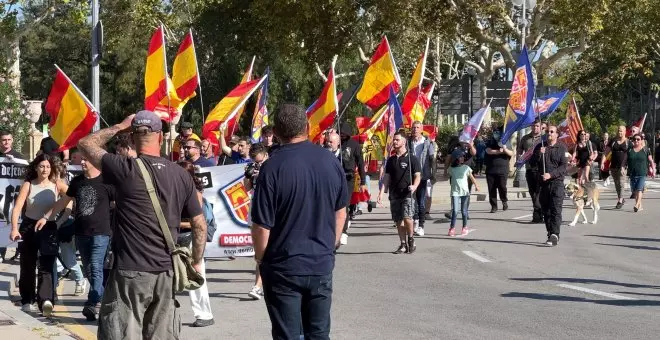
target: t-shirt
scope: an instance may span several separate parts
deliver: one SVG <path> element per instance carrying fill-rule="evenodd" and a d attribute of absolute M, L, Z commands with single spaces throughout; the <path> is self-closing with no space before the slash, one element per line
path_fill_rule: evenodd
<path fill-rule="evenodd" d="M 648 158 L 650 151 L 644 146 L 640 151 L 636 152 L 632 147 L 628 151 L 627 161 L 628 169 L 628 175 L 631 177 L 641 176 L 646 177 L 649 165 Z"/>
<path fill-rule="evenodd" d="M 331 273 L 334 267 L 334 258 L 336 227 L 335 212 L 346 206 L 346 194 L 348 190 L 342 166 L 332 154 L 308 141 L 298 143 L 281 145 L 261 167 L 257 181 L 252 203 L 251 213 L 253 223 L 270 230 L 268 245 L 262 261 L 262 267 L 288 275 L 326 275 Z"/>
<path fill-rule="evenodd" d="M 113 250 L 115 257 L 115 268 L 125 270 L 161 272 L 173 269 L 166 242 L 159 225 L 157 216 L 147 191 L 146 186 L 135 159 L 108 153 L 102 157 L 102 172 L 105 180 L 116 187 L 115 227 L 113 237 Z M 197 197 L 192 177 L 180 166 L 164 158 L 139 154 L 151 176 L 164 214 L 174 240 L 177 240 L 177 228 L 180 224 L 180 218 L 184 212 L 190 216 L 196 216 L 203 213 Z"/>
<path fill-rule="evenodd" d="M 618 143 L 617 140 L 612 140 L 609 146 L 611 150 L 612 154 L 610 161 L 610 169 L 620 169 L 621 167 L 626 165 L 627 161 L 627 156 L 628 150 L 630 146 L 628 140 L 622 143 Z"/>
<path fill-rule="evenodd" d="M 105 184 L 102 175 L 92 178 L 86 178 L 84 173 L 73 178 L 69 186 L 66 195 L 75 199 L 74 226 L 76 235 L 92 236 L 99 235 L 111 235 L 110 212 L 110 202 L 114 200 L 115 190 L 112 185 Z"/>
<path fill-rule="evenodd" d="M 394 155 L 388 158 L 384 172 L 390 176 L 389 191 L 389 199 L 403 199 L 409 196 L 410 194 L 408 187 L 412 184 L 412 180 L 417 172 L 421 174 L 421 167 L 417 157 L 406 152 L 406 153 L 400 156 Z"/>
<path fill-rule="evenodd" d="M 13 149 L 12 149 L 5 153 L 4 152 L 0 152 L 0 157 L 5 157 L 8 155 L 9 155 L 17 159 L 25 159 L 25 157 L 20 153 Z"/>
<path fill-rule="evenodd" d="M 238 164 L 249 163 L 253 161 L 248 157 L 249 158 L 244 158 L 239 154 L 241 153 L 232 150 L 231 159 L 233 160 L 235 164 Z"/>
<path fill-rule="evenodd" d="M 486 174 L 501 175 L 508 175 L 509 169 L 509 161 L 511 157 L 504 153 L 496 155 L 490 155 L 486 152 L 485 158 Z M 495 139 L 491 139 L 487 145 L 487 149 L 488 148 L 495 150 L 499 150 L 501 148 Z"/>
<path fill-rule="evenodd" d="M 209 167 L 216 166 L 216 163 L 214 159 L 209 159 L 200 156 L 196 161 L 192 162 L 192 164 L 197 166 L 204 167 Z"/>
<path fill-rule="evenodd" d="M 468 186 L 469 179 L 469 175 L 472 174 L 472 168 L 464 164 L 456 167 L 450 167 L 448 171 L 450 178 L 450 186 L 451 184 L 450 196 L 466 196 L 470 194 Z"/>

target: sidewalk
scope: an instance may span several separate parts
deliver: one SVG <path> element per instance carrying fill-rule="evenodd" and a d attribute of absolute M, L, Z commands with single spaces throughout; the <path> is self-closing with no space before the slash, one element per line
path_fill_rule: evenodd
<path fill-rule="evenodd" d="M 19 267 L 17 262 L 4 262 L 0 264 L 0 333 L 5 338 L 9 339 L 32 340 L 42 339 L 59 340 L 72 340 L 76 339 L 66 330 L 48 320 L 35 314 L 24 313 L 21 309 L 12 302 L 12 296 L 18 296 L 17 284 Z M 9 248 L 7 258 L 13 256 L 14 248 Z"/>

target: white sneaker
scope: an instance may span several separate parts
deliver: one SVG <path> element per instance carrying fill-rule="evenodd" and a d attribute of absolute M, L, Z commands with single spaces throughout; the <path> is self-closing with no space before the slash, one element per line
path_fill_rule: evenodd
<path fill-rule="evenodd" d="M 37 310 L 33 304 L 23 304 L 21 308 L 22 311 L 26 313 L 36 312 Z"/>
<path fill-rule="evenodd" d="M 254 300 L 259 300 L 263 297 L 264 293 L 263 294 L 263 289 L 255 285 L 256 286 L 253 286 L 251 290 L 248 294 L 248 296 L 252 298 Z"/>
<path fill-rule="evenodd" d="M 352 223 L 353 222 L 349 220 L 347 226 L 346 230 L 348 231 L 350 228 Z"/>
<path fill-rule="evenodd" d="M 85 294 L 87 284 L 86 280 L 82 279 L 84 280 L 77 282 L 76 283 L 74 294 L 76 296 L 81 296 Z"/>
<path fill-rule="evenodd" d="M 53 305 L 51 301 L 47 300 L 44 303 L 43 301 L 42 309 L 42 313 L 44 317 L 49 317 L 52 315 L 53 309 Z"/>
<path fill-rule="evenodd" d="M 424 228 L 420 227 L 419 226 L 415 232 L 415 235 L 418 236 L 423 236 L 425 235 Z"/>
<path fill-rule="evenodd" d="M 348 235 L 346 233 L 342 233 L 341 237 L 340 238 L 340 244 L 342 245 L 346 245 L 348 241 Z"/>
<path fill-rule="evenodd" d="M 419 227 L 419 220 L 414 220 L 414 230 L 417 230 Z"/>

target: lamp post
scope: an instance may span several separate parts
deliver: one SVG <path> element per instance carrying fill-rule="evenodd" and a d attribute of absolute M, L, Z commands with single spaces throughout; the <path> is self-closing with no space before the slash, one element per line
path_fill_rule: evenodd
<path fill-rule="evenodd" d="M 524 47 L 527 34 L 528 22 L 528 11 L 532 11 L 536 5 L 536 0 L 511 0 L 515 10 L 520 8 L 521 12 L 519 16 L 513 16 L 517 18 L 517 23 L 521 31 L 521 38 L 518 44 L 519 51 L 522 53 Z M 513 183 L 513 187 L 527 187 L 526 178 L 526 169 L 524 166 L 516 171 Z M 520 145 L 524 129 L 517 132 L 516 143 Z M 516 157 L 521 156 L 516 154 Z"/>
<path fill-rule="evenodd" d="M 97 113 L 97 119 L 93 128 L 93 132 L 100 129 L 100 84 L 99 79 L 100 71 L 99 64 L 101 57 L 102 33 L 102 27 L 99 21 L 99 0 L 91 0 L 92 8 L 92 16 L 91 49 L 91 74 L 92 102 L 98 112 Z"/>

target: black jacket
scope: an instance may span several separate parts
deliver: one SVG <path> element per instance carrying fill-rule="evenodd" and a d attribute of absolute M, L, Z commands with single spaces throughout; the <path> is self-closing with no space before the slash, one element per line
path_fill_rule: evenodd
<path fill-rule="evenodd" d="M 360 184 L 362 185 L 366 184 L 366 176 L 364 166 L 364 162 L 361 147 L 357 141 L 351 138 L 347 140 L 341 142 L 341 150 L 340 159 L 342 163 L 342 166 L 345 172 L 347 179 L 354 177 L 355 167 L 357 166 L 360 179 Z"/>

